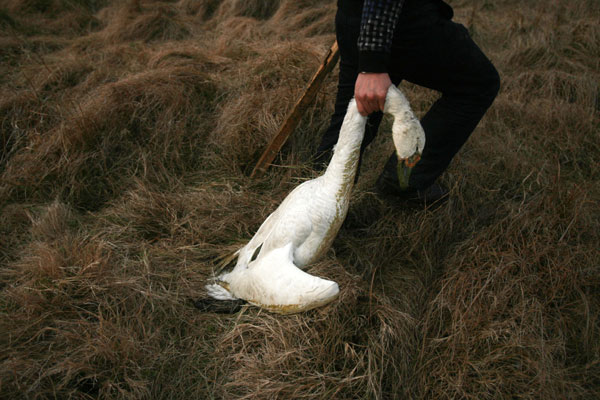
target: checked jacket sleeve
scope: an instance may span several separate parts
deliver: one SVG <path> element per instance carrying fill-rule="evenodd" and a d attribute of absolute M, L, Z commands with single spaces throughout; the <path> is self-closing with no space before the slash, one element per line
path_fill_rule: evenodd
<path fill-rule="evenodd" d="M 358 40 L 359 60 L 359 72 L 387 72 L 390 59 L 391 46 L 395 27 L 398 21 L 404 0 L 365 0 L 362 13 L 360 32 Z"/>

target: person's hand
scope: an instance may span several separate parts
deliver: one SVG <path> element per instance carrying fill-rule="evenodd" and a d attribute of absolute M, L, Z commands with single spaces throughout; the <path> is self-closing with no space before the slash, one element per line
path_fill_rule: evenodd
<path fill-rule="evenodd" d="M 356 79 L 354 95 L 356 100 L 358 110 L 361 115 L 366 116 L 374 112 L 383 111 L 388 89 L 392 84 L 389 74 L 385 73 L 360 73 Z"/>

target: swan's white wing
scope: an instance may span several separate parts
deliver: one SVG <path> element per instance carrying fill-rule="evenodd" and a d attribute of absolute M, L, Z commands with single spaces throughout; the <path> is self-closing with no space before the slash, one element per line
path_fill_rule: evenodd
<path fill-rule="evenodd" d="M 313 228 L 310 208 L 316 185 L 316 180 L 311 180 L 303 183 L 297 187 L 284 199 L 280 205 L 264 222 L 250 241 L 240 252 L 237 265 L 244 269 L 251 261 L 260 257 L 260 254 L 282 247 L 291 242 L 295 249 L 301 245 L 311 233 Z"/>
<path fill-rule="evenodd" d="M 308 274 L 295 266 L 292 261 L 293 248 L 292 243 L 288 244 L 280 248 L 272 250 L 250 264 L 249 268 L 238 273 L 232 273 L 227 278 L 229 290 L 233 296 L 243 299 L 253 304 L 267 309 L 271 311 L 287 314 L 308 310 L 328 303 L 336 298 L 339 292 L 337 283 Z"/>
<path fill-rule="evenodd" d="M 311 235 L 312 225 L 309 207 L 311 202 L 310 197 L 314 192 L 314 179 L 303 183 L 297 187 L 285 198 L 277 209 L 267 217 L 249 243 L 238 251 L 239 255 L 234 270 L 229 273 L 221 275 L 213 282 L 206 285 L 205 287 L 209 296 L 221 300 L 230 300 L 238 298 L 243 298 L 229 289 L 229 282 L 236 279 L 256 260 L 275 249 L 282 248 L 289 243 L 295 250 Z"/>
<path fill-rule="evenodd" d="M 236 264 L 236 268 L 246 268 L 252 259 L 257 257 L 262 249 L 262 246 L 264 242 L 271 233 L 274 227 L 280 219 L 279 216 L 279 208 L 272 213 L 266 219 L 252 238 L 243 248 L 239 250 L 239 256 Z"/>

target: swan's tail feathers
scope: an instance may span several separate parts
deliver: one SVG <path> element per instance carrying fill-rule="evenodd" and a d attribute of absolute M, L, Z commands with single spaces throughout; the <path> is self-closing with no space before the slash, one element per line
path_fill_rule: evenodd
<path fill-rule="evenodd" d="M 206 285 L 205 286 L 208 295 L 213 298 L 217 300 L 237 300 L 238 298 L 233 295 L 228 289 L 229 285 L 225 282 L 220 280 L 217 277 L 213 282 Z"/>
<path fill-rule="evenodd" d="M 231 279 L 229 288 L 232 295 L 245 300 L 250 303 L 276 313 L 287 314 L 302 312 L 324 305 L 334 300 L 339 295 L 339 288 L 337 283 L 308 274 L 294 265 L 292 261 L 291 243 L 281 248 L 275 249 L 262 256 L 250 267 L 241 274 Z"/>
<path fill-rule="evenodd" d="M 219 262 L 214 271 L 214 276 L 219 276 L 222 272 L 222 271 L 231 266 L 235 266 L 235 262 L 237 259 L 239 255 L 241 249 L 239 249 L 233 253 L 229 254 L 228 254 L 217 259 L 218 263 Z"/>

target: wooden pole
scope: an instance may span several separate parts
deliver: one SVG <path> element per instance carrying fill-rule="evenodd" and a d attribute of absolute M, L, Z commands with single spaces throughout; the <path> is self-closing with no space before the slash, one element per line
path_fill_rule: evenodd
<path fill-rule="evenodd" d="M 274 136 L 254 168 L 250 176 L 254 177 L 262 175 L 267 169 L 298 124 L 307 108 L 314 100 L 319 89 L 328 73 L 333 69 L 339 58 L 339 52 L 337 42 L 334 42 L 319 68 L 312 78 L 304 92 L 287 116 L 278 133 Z"/>

